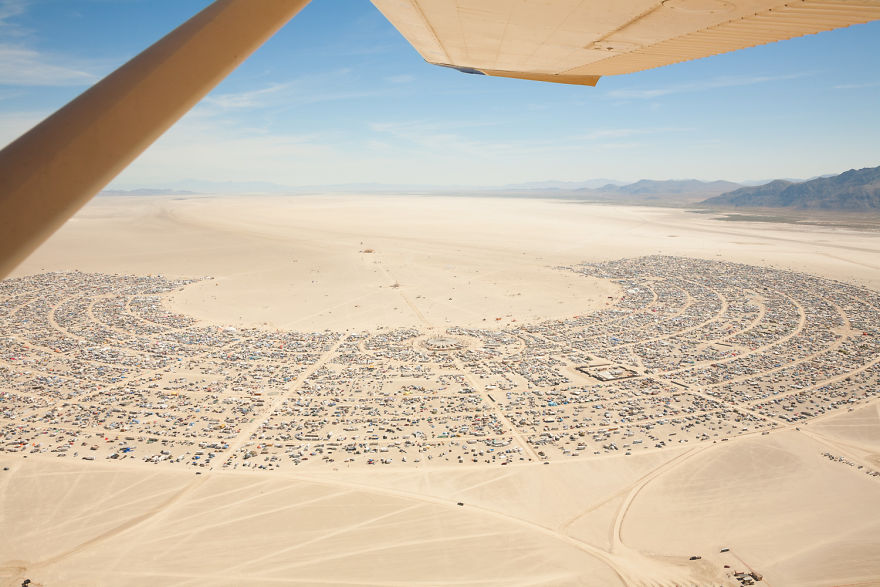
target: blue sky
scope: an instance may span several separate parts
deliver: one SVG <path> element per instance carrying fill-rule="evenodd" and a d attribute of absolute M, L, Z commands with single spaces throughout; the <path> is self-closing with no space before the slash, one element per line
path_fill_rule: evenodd
<path fill-rule="evenodd" d="M 178 186 L 191 179 L 225 182 L 268 182 L 293 186 L 375 182 L 393 184 L 496 185 L 545 180 L 579 181 L 602 177 L 623 180 L 683 178 L 749 180 L 779 177 L 805 177 L 880 164 L 880 22 L 868 24 L 635 74 L 602 78 L 596 88 L 570 86 L 467 75 L 427 64 L 367 0 L 315 0 L 112 183 L 118 188 Z M 0 144 L 5 144 L 209 3 L 205 0 L 0 0 Z"/>

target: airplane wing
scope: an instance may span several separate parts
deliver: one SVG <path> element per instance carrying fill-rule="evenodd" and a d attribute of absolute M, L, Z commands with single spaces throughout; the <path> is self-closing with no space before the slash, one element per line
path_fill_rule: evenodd
<path fill-rule="evenodd" d="M 880 0 L 398 0 L 371 1 L 429 63 L 452 67 L 468 73 L 594 86 L 601 76 L 629 73 L 880 19 Z"/>

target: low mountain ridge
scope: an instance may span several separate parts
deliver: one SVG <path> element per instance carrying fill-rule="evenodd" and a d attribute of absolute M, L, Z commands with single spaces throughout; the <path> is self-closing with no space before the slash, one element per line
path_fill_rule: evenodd
<path fill-rule="evenodd" d="M 701 194 L 722 193 L 737 189 L 742 185 L 731 182 L 720 180 L 708 182 L 693 179 L 679 180 L 653 180 L 643 179 L 634 183 L 623 185 L 609 184 L 595 190 L 600 192 L 633 195 L 664 194 L 682 194 L 697 193 Z"/>
<path fill-rule="evenodd" d="M 880 167 L 874 167 L 848 171 L 836 176 L 818 178 L 800 183 L 795 183 L 784 180 L 776 180 L 761 186 L 741 188 L 703 201 L 700 205 L 708 207 L 760 207 L 789 208 L 805 210 L 830 210 L 853 211 L 880 210 Z"/>

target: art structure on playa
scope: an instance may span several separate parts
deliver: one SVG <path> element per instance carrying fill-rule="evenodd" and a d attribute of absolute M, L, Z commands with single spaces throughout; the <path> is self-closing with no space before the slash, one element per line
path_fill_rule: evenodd
<path fill-rule="evenodd" d="M 595 85 L 601 76 L 623 74 L 873 20 L 880 18 L 880 0 L 797 0 L 661 0 L 521 2 L 502 0 L 474 0 L 464 3 L 447 0 L 373 0 L 375 4 L 427 61 L 469 73 L 573 84 Z M 304 0 L 218 0 L 101 81 L 0 152 L 0 218 L 12 219 L 0 234 L 0 277 L 5 276 L 20 262 L 246 58 L 309 3 Z"/>

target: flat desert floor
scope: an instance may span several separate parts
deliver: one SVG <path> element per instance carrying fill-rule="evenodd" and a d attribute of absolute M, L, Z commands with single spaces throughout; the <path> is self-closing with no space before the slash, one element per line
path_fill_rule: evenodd
<path fill-rule="evenodd" d="M 772 223 L 726 222 L 681 210 L 595 205 L 547 200 L 377 196 L 277 197 L 100 197 L 83 210 L 0 285 L 0 585 L 83 585 L 744 585 L 879 585 L 880 570 L 880 232 Z"/>

